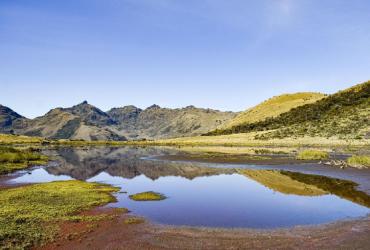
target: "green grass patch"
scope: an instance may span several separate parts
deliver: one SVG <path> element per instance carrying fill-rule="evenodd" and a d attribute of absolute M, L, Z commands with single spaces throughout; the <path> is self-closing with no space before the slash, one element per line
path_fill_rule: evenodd
<path fill-rule="evenodd" d="M 118 189 L 107 185 L 94 183 L 88 183 L 80 181 L 62 181 L 42 184 L 31 185 L 15 188 L 0 190 L 0 249 L 21 249 L 39 246 L 55 237 L 58 231 L 58 222 L 65 221 L 93 220 L 93 216 L 85 216 L 79 215 L 80 212 L 114 201 L 114 197 L 110 194 Z"/>
<path fill-rule="evenodd" d="M 369 168 L 370 166 L 370 157 L 368 156 L 351 156 L 351 157 L 347 159 L 347 163 L 352 167 L 361 168 Z"/>
<path fill-rule="evenodd" d="M 124 223 L 129 225 L 134 224 L 140 224 L 145 222 L 146 221 L 142 218 L 136 217 L 130 217 L 126 219 L 125 218 Z"/>
<path fill-rule="evenodd" d="M 4 174 L 23 169 L 33 165 L 38 165 L 47 164 L 48 158 L 40 153 L 34 152 L 30 149 L 18 149 L 10 147 L 0 147 L 0 174 Z"/>
<path fill-rule="evenodd" d="M 134 194 L 135 195 L 130 195 L 129 198 L 136 201 L 158 201 L 166 199 L 167 197 L 162 194 L 150 191 L 151 192 L 146 192 Z"/>
<path fill-rule="evenodd" d="M 330 158 L 328 152 L 317 150 L 305 150 L 298 153 L 297 158 L 299 160 L 322 160 Z"/>

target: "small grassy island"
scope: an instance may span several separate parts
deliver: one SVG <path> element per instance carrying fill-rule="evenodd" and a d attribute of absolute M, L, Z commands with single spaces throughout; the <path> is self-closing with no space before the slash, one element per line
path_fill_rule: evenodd
<path fill-rule="evenodd" d="M 162 194 L 150 191 L 149 192 L 145 192 L 134 194 L 129 196 L 129 198 L 135 201 L 158 201 L 166 199 L 167 197 Z"/>

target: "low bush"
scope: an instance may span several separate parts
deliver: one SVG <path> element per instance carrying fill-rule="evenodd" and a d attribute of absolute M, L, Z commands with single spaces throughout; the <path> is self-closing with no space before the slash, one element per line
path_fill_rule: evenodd
<path fill-rule="evenodd" d="M 297 158 L 299 160 L 322 160 L 330 158 L 328 152 L 316 150 L 306 150 L 299 152 Z"/>

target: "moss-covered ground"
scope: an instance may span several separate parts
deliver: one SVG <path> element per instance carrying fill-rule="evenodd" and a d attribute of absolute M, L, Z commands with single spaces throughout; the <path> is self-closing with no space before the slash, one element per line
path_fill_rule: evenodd
<path fill-rule="evenodd" d="M 134 194 L 129 196 L 130 199 L 137 201 L 157 201 L 167 199 L 165 198 L 167 197 L 162 194 L 150 191 L 149 192 L 145 192 Z"/>
<path fill-rule="evenodd" d="M 114 201 L 114 197 L 110 194 L 118 190 L 115 188 L 107 185 L 77 181 L 63 181 L 41 184 L 29 185 L 20 187 L 0 190 L 0 249 L 23 249 L 41 245 L 46 242 L 50 241 L 57 235 L 58 229 L 58 223 L 65 221 L 70 221 L 93 220 L 98 218 L 91 216 L 86 216 L 80 215 L 81 212 L 92 208 L 101 205 Z"/>

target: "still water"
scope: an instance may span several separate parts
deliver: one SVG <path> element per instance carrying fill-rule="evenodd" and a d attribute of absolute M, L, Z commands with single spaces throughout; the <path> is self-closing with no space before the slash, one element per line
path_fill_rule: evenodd
<path fill-rule="evenodd" d="M 311 178 L 309 183 L 300 182 L 280 173 L 273 173 L 260 171 L 256 174 L 243 174 L 234 168 L 213 168 L 212 164 L 204 165 L 195 163 L 179 162 L 155 161 L 148 159 L 149 156 L 176 153 L 174 149 L 138 148 L 94 148 L 85 150 L 67 148 L 46 152 L 55 159 L 55 163 L 48 167 L 35 169 L 10 181 L 17 183 L 33 183 L 77 179 L 110 184 L 121 188 L 121 192 L 115 194 L 118 202 L 106 205 L 112 207 L 124 207 L 129 209 L 133 214 L 145 217 L 153 222 L 165 224 L 176 225 L 239 228 L 273 228 L 325 223 L 343 219 L 354 218 L 364 216 L 370 212 L 367 196 L 363 193 L 356 191 L 337 196 L 329 187 L 314 186 Z M 128 195 L 147 191 L 152 191 L 161 193 L 167 196 L 167 200 L 157 201 L 134 201 L 129 199 Z"/>

